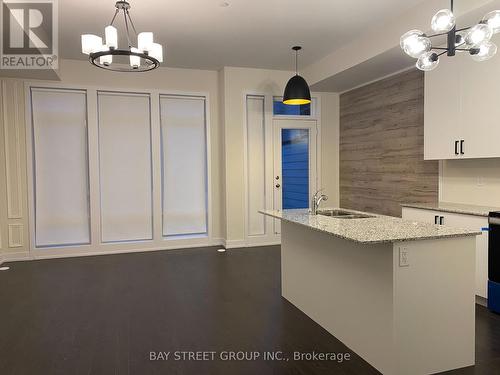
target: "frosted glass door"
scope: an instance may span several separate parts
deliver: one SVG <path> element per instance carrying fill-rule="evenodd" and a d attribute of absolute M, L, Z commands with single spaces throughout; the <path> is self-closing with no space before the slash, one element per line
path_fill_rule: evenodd
<path fill-rule="evenodd" d="M 121 93 L 99 92 L 98 97 L 99 125 L 99 145 L 101 217 L 102 242 L 149 240 L 153 239 L 152 226 L 152 188 L 150 99 L 149 95 Z"/>
<path fill-rule="evenodd" d="M 282 129 L 281 136 L 282 177 L 282 209 L 290 209 L 309 208 L 309 177 L 310 173 L 309 168 L 309 129 Z"/>
<path fill-rule="evenodd" d="M 41 247 L 86 244 L 90 243 L 89 206 L 88 193 L 89 189 L 87 143 L 86 92 L 75 90 L 56 90 L 31 88 L 33 157 L 35 219 L 35 247 Z"/>
<path fill-rule="evenodd" d="M 302 120 L 274 119 L 273 123 L 274 133 L 274 209 L 278 210 L 289 209 L 309 209 L 311 198 L 317 188 L 317 125 L 315 120 Z M 280 220 L 274 220 L 274 228 L 275 234 L 280 234 Z"/>
<path fill-rule="evenodd" d="M 205 98 L 201 97 L 171 96 L 161 96 L 160 101 L 161 120 L 162 150 L 163 235 L 165 236 L 207 234 L 207 166 L 205 104 Z"/>

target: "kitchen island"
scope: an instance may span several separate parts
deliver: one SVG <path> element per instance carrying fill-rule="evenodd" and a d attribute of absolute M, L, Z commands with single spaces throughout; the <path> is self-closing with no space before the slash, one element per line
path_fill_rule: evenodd
<path fill-rule="evenodd" d="M 331 333 L 383 374 L 429 374 L 475 365 L 475 238 L 480 232 L 404 220 L 398 218 L 354 212 L 338 216 L 311 215 L 307 210 L 294 210 L 274 211 L 266 210 L 260 212 L 281 221 L 282 296 Z M 332 210 L 323 213 L 334 215 L 340 212 Z"/>

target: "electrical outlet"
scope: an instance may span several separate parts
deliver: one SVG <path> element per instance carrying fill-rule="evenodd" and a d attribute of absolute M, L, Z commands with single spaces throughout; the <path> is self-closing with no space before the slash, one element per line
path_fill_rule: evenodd
<path fill-rule="evenodd" d="M 477 186 L 480 187 L 484 186 L 485 185 L 485 181 L 483 177 L 482 176 L 478 176 L 477 179 Z"/>
<path fill-rule="evenodd" d="M 404 247 L 400 247 L 399 250 L 399 266 L 402 267 L 409 267 L 409 259 L 408 248 Z"/>

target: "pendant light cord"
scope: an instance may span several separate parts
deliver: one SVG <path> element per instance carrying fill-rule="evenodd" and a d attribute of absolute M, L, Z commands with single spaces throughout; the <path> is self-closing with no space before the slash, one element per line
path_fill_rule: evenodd
<path fill-rule="evenodd" d="M 295 50 L 295 74 L 298 75 L 298 50 Z"/>

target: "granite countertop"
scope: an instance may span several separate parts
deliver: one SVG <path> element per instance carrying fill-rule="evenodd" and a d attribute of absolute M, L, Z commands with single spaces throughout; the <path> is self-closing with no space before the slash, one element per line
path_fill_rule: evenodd
<path fill-rule="evenodd" d="M 355 213 L 359 213 L 374 216 L 370 218 L 352 219 L 342 219 L 320 215 L 311 215 L 306 208 L 298 210 L 261 210 L 260 213 L 285 221 L 305 226 L 315 230 L 348 240 L 360 243 L 367 244 L 388 243 L 405 241 L 424 240 L 480 235 L 481 232 L 419 222 L 410 221 L 394 217 L 378 215 L 351 210 L 347 210 Z"/>
<path fill-rule="evenodd" d="M 421 203 L 407 203 L 400 205 L 403 207 L 423 209 L 430 210 L 453 213 L 487 217 L 491 211 L 500 211 L 500 207 L 493 207 L 474 205 L 463 204 L 459 203 L 443 202 L 433 204 Z"/>

